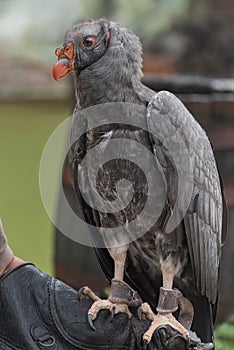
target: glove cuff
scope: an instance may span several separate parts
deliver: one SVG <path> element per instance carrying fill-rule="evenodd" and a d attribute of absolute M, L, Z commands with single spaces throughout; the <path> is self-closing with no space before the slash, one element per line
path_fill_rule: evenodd
<path fill-rule="evenodd" d="M 6 236 L 4 232 L 1 219 L 0 220 L 0 276 L 1 276 L 6 268 L 13 258 L 13 253 L 9 246 L 8 245 Z"/>

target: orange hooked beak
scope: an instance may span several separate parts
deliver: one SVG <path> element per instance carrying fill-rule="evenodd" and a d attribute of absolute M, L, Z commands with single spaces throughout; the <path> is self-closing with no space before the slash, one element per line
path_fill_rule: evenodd
<path fill-rule="evenodd" d="M 74 48 L 73 43 L 69 42 L 66 46 L 61 48 L 57 48 L 55 51 L 55 55 L 58 57 L 58 61 L 52 67 L 52 72 L 53 78 L 57 81 L 67 75 L 70 71 L 74 71 Z"/>

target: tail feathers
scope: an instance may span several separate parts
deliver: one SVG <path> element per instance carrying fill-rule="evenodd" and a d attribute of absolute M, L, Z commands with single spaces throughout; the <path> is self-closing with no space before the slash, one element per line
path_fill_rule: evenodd
<path fill-rule="evenodd" d="M 205 343 L 213 342 L 213 329 L 215 318 L 214 312 L 215 314 L 216 312 L 216 303 L 215 306 L 211 304 L 205 296 L 200 296 L 199 298 L 195 298 L 197 299 L 192 301 L 194 308 L 194 316 L 193 323 L 191 329 L 196 332 L 197 336 Z"/>

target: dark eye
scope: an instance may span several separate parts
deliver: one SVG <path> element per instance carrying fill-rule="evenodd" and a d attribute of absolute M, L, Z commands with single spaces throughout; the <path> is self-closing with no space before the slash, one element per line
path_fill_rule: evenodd
<path fill-rule="evenodd" d="M 91 48 L 93 45 L 94 47 L 94 45 L 96 41 L 96 37 L 94 36 L 88 36 L 83 39 L 83 44 L 86 48 L 87 47 Z"/>

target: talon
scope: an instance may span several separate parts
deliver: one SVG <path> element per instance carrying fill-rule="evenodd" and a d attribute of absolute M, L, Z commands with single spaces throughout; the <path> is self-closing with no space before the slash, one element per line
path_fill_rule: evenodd
<path fill-rule="evenodd" d="M 143 350 L 147 350 L 148 344 L 149 344 L 147 340 L 144 339 L 143 342 Z"/>
<path fill-rule="evenodd" d="M 142 318 L 143 310 L 142 306 L 139 306 L 137 310 L 137 316 L 140 321 L 142 321 Z"/>
<path fill-rule="evenodd" d="M 167 334 L 166 330 L 164 326 L 160 327 L 158 330 L 159 336 L 160 338 L 162 343 L 165 343 L 167 338 Z"/>
<path fill-rule="evenodd" d="M 199 337 L 195 334 L 197 333 L 195 333 L 190 330 L 188 337 L 188 343 L 190 347 L 190 345 L 194 346 L 198 345 L 201 341 Z"/>
<path fill-rule="evenodd" d="M 110 323 L 112 323 L 114 318 L 116 309 L 114 305 L 113 308 L 111 310 L 111 316 Z"/>
<path fill-rule="evenodd" d="M 82 302 L 85 298 L 83 291 L 84 293 L 84 287 L 83 287 L 79 289 L 78 294 L 78 300 Z"/>
<path fill-rule="evenodd" d="M 90 326 L 93 331 L 96 331 L 96 329 L 93 323 L 93 321 L 92 314 L 88 314 L 88 322 Z"/>

